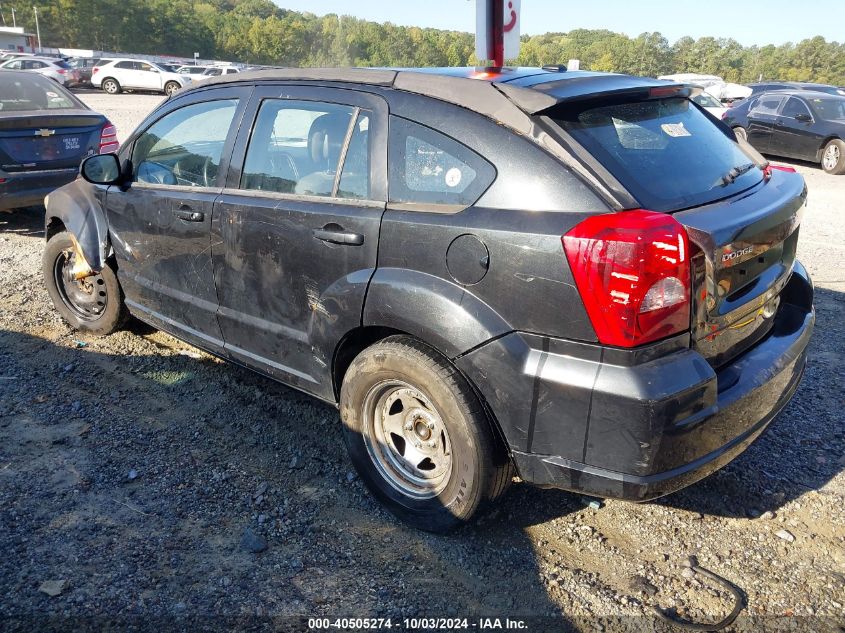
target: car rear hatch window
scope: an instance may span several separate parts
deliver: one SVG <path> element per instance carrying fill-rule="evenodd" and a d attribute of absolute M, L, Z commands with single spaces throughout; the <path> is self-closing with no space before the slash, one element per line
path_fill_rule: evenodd
<path fill-rule="evenodd" d="M 655 211 L 673 211 L 709 203 L 737 194 L 759 183 L 764 175 L 751 156 L 745 152 L 690 101 L 680 97 L 664 99 L 596 104 L 562 104 L 546 114 L 582 146 L 647 209 Z"/>
<path fill-rule="evenodd" d="M 551 119 L 622 185 L 642 209 L 669 213 L 684 226 L 692 246 L 691 323 L 692 345 L 716 368 L 722 367 L 763 338 L 770 331 L 779 305 L 779 296 L 792 271 L 806 190 L 803 179 L 797 174 L 769 168 L 751 148 L 744 148 L 686 98 L 675 97 L 658 99 L 598 101 L 556 105 L 548 114 Z"/>

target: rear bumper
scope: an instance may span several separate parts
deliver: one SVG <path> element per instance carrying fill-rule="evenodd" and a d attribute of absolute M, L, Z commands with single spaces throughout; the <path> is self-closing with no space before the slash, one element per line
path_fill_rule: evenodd
<path fill-rule="evenodd" d="M 781 296 L 781 306 L 768 336 L 717 372 L 683 340 L 665 341 L 647 350 L 626 353 L 583 344 L 566 344 L 513 333 L 458 360 L 478 387 L 501 426 L 520 476 L 528 482 L 600 496 L 643 501 L 663 496 L 698 481 L 732 461 L 763 433 L 797 390 L 806 362 L 806 352 L 814 324 L 811 280 L 799 262 Z M 500 395 L 527 378 L 532 396 L 527 406 L 501 399 Z M 515 354 L 519 375 L 504 376 L 507 357 Z M 485 367 L 486 382 L 478 382 L 477 370 Z"/>
<path fill-rule="evenodd" d="M 43 171 L 7 172 L 0 171 L 0 179 L 5 179 L 4 183 L 0 183 L 0 210 L 5 210 L 22 207 L 44 204 L 44 197 L 56 189 L 74 180 L 78 174 L 78 169 L 67 169 Z"/>

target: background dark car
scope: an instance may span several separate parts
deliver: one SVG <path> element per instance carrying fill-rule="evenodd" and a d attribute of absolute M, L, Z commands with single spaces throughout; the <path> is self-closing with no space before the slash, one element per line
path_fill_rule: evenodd
<path fill-rule="evenodd" d="M 71 66 L 79 71 L 78 85 L 84 85 L 91 86 L 92 69 L 100 62 L 100 58 L 73 58 L 68 62 Z"/>
<path fill-rule="evenodd" d="M 813 91 L 842 96 L 845 96 L 845 89 L 833 85 L 804 82 L 761 82 L 763 83 L 750 84 L 748 87 L 752 89 L 752 96 L 758 95 L 767 92 L 778 90 L 804 90 Z"/>
<path fill-rule="evenodd" d="M 780 90 L 766 93 L 748 99 L 727 111 L 723 121 L 733 129 L 738 137 L 746 138 L 753 147 L 762 153 L 820 163 L 825 172 L 837 175 L 845 173 L 845 97 L 803 90 Z"/>
<path fill-rule="evenodd" d="M 80 161 L 88 156 L 117 150 L 116 130 L 104 116 L 91 110 L 69 92 L 51 80 L 38 74 L 18 71 L 0 71 L 0 210 L 42 204 L 46 194 L 76 178 Z"/>

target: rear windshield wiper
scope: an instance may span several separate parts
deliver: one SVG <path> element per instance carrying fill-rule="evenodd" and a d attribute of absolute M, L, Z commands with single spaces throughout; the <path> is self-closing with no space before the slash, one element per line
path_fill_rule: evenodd
<path fill-rule="evenodd" d="M 726 186 L 733 183 L 740 176 L 746 173 L 757 166 L 755 163 L 748 163 L 743 165 L 734 167 L 726 174 L 721 177 L 721 185 Z"/>

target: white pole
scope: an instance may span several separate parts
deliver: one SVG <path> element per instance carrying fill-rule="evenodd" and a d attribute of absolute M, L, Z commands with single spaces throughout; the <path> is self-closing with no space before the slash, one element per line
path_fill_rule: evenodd
<path fill-rule="evenodd" d="M 42 47 L 40 33 L 40 29 L 39 24 L 37 7 L 33 6 L 35 17 L 37 35 L 39 52 L 42 52 Z"/>
<path fill-rule="evenodd" d="M 13 27 L 16 27 L 16 19 L 15 12 L 16 12 L 15 8 L 13 8 L 11 9 L 13 21 Z"/>

